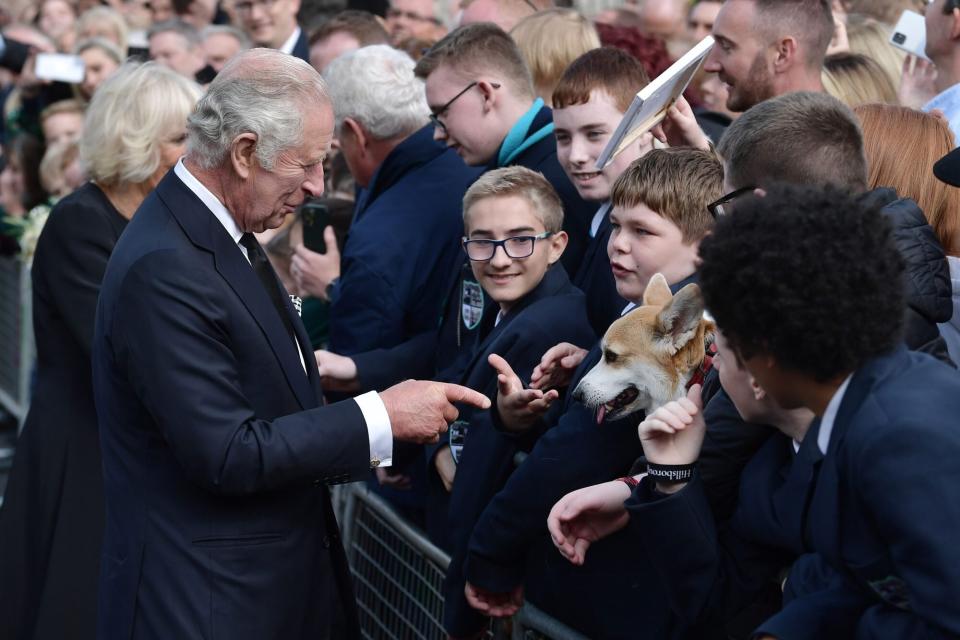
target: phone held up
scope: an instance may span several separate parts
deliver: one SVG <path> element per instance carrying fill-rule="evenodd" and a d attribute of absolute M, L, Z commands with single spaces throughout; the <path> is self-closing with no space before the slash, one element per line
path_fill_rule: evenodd
<path fill-rule="evenodd" d="M 326 242 L 324 236 L 325 229 L 330 223 L 330 213 L 327 204 L 316 200 L 306 200 L 300 207 L 299 215 L 301 220 L 303 233 L 303 242 L 305 247 L 310 250 L 322 254 L 326 254 Z"/>

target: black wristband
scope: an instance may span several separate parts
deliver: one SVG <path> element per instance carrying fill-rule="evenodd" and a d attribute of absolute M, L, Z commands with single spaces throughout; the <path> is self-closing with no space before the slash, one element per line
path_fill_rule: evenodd
<path fill-rule="evenodd" d="M 696 462 L 685 465 L 662 465 L 653 463 L 648 461 L 647 466 L 647 475 L 658 482 L 687 482 L 692 478 L 693 472 L 696 467 Z"/>

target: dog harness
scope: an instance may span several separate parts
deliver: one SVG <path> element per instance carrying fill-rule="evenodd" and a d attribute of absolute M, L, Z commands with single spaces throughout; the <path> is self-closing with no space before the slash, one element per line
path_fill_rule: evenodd
<path fill-rule="evenodd" d="M 712 368 L 713 364 L 713 359 L 717 352 L 717 348 L 714 341 L 710 341 L 705 350 L 705 355 L 699 367 L 693 373 L 686 386 L 687 391 L 695 384 L 703 384 L 706 376 Z"/>

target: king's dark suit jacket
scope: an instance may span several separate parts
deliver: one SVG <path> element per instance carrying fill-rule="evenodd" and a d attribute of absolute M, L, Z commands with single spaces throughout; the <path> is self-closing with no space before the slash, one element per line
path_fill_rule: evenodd
<path fill-rule="evenodd" d="M 142 205 L 116 247 L 105 274 L 97 314 L 93 353 L 94 386 L 101 433 L 107 517 L 102 557 L 98 630 L 99 638 L 327 638 L 334 618 L 349 637 L 358 635 L 357 617 L 347 568 L 326 484 L 365 477 L 370 466 L 368 436 L 361 410 L 353 400 L 319 408 L 319 378 L 306 332 L 287 301 L 306 364 L 305 373 L 297 349 L 254 271 L 221 223 L 171 171 Z"/>

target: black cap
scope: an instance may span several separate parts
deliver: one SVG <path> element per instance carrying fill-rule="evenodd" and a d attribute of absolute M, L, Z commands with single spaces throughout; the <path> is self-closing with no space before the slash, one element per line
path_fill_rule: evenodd
<path fill-rule="evenodd" d="M 956 187 L 960 187 L 960 148 L 957 148 L 947 154 L 935 163 L 933 169 L 934 175 L 943 182 Z"/>

